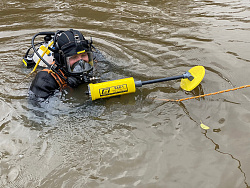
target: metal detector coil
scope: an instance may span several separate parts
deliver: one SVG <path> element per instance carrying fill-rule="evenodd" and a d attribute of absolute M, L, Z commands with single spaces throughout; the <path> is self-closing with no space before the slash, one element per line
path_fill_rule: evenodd
<path fill-rule="evenodd" d="M 181 79 L 180 87 L 184 90 L 189 91 L 190 91 L 197 87 L 203 79 L 205 75 L 205 68 L 202 66 L 196 66 L 192 68 L 188 71 L 193 77 L 193 79 L 192 80 L 184 78 L 185 79 Z"/>

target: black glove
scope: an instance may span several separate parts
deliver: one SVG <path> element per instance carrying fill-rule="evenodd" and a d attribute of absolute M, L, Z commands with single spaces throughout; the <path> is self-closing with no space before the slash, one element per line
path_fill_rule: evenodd
<path fill-rule="evenodd" d="M 81 80 L 80 80 L 75 77 L 71 76 L 72 77 L 68 77 L 67 81 L 69 86 L 73 88 L 74 88 L 78 87 L 81 83 Z"/>
<path fill-rule="evenodd" d="M 85 83 L 89 83 L 90 81 L 90 77 L 86 75 L 84 75 L 83 78 L 83 82 Z"/>

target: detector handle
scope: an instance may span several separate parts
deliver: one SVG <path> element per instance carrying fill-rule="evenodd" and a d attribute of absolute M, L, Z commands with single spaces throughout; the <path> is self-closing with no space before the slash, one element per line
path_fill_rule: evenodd
<path fill-rule="evenodd" d="M 167 81 L 179 79 L 188 78 L 191 82 L 194 78 L 189 72 L 185 72 L 184 74 L 177 76 L 169 77 L 158 79 L 151 80 L 145 81 L 140 81 L 142 80 L 136 81 L 135 82 L 135 87 L 142 87 L 142 85 L 150 84 L 155 83 Z"/>

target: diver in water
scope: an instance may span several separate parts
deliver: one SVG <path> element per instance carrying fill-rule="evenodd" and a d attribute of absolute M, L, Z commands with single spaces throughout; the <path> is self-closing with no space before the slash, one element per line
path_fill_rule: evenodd
<path fill-rule="evenodd" d="M 145 81 L 140 81 L 142 80 L 135 81 L 133 77 L 93 84 L 89 83 L 99 78 L 94 77 L 93 70 L 94 66 L 93 57 L 93 52 L 95 52 L 96 57 L 100 54 L 97 49 L 94 48 L 91 41 L 86 40 L 80 32 L 72 29 L 66 31 L 48 32 L 41 32 L 35 35 L 32 39 L 32 47 L 28 49 L 24 58 L 23 57 L 23 62 L 27 67 L 34 66 L 33 73 L 38 65 L 40 65 L 40 59 L 48 67 L 38 72 L 30 87 L 30 98 L 40 99 L 38 101 L 39 103 L 41 99 L 46 99 L 57 91 L 59 90 L 63 90 L 69 87 L 74 88 L 83 83 L 88 83 L 88 93 L 92 100 L 92 101 L 98 99 L 121 95 L 135 92 L 137 87 L 142 87 L 142 85 L 178 79 L 188 79 L 188 82 L 184 81 L 181 86 L 184 90 L 189 91 L 193 90 L 202 80 L 205 74 L 205 69 L 201 66 L 197 66 L 193 69 L 181 75 L 177 76 L 158 79 Z M 45 35 L 43 44 L 40 43 L 34 44 L 34 39 L 40 35 Z M 191 74 L 193 71 L 197 76 L 200 72 L 201 76 L 196 78 Z M 28 55 L 31 48 L 35 51 L 32 55 Z M 38 49 L 34 46 L 41 45 Z"/>
<path fill-rule="evenodd" d="M 48 47 L 49 50 L 53 52 L 54 55 L 53 62 L 50 63 L 46 62 L 47 68 L 43 69 L 44 70 L 38 72 L 30 87 L 30 96 L 41 98 L 45 99 L 52 95 L 58 90 L 62 90 L 68 87 L 74 88 L 78 86 L 83 83 L 88 83 L 96 78 L 93 75 L 93 55 L 92 50 L 93 46 L 92 43 L 85 39 L 81 32 L 71 29 L 66 31 L 59 31 L 54 34 L 53 47 Z M 27 58 L 26 58 L 24 62 L 27 62 Z M 53 37 L 50 37 L 46 36 L 50 39 Z"/>

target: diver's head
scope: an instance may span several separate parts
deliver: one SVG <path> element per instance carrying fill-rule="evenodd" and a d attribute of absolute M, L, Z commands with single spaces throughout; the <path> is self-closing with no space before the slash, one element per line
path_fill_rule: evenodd
<path fill-rule="evenodd" d="M 70 76 L 77 76 L 85 74 L 87 72 L 93 68 L 93 60 L 92 56 L 91 43 L 88 42 L 80 32 L 76 30 L 71 29 L 67 31 L 62 31 L 58 32 L 55 37 L 56 45 L 57 50 L 55 51 L 54 56 L 57 64 L 64 69 L 66 73 Z"/>

